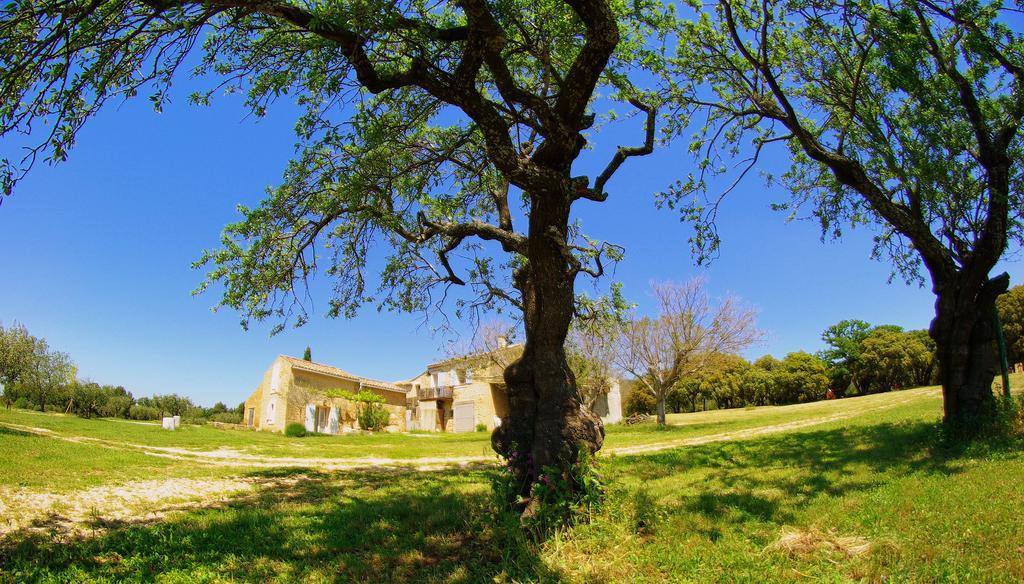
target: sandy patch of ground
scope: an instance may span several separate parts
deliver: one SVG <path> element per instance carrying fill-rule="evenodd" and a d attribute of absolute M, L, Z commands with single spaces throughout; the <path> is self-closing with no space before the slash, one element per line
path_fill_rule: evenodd
<path fill-rule="evenodd" d="M 111 525 L 153 521 L 175 511 L 219 504 L 231 497 L 268 484 L 296 480 L 292 478 L 239 478 L 216 479 L 176 479 L 135 481 L 119 485 L 102 486 L 65 493 L 42 492 L 24 488 L 0 487 L 0 535 L 21 530 L 77 534 L 96 531 Z"/>

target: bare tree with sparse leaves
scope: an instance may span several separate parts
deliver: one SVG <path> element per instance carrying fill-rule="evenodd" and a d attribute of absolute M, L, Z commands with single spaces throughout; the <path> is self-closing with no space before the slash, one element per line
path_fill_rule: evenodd
<path fill-rule="evenodd" d="M 745 305 L 736 296 L 728 295 L 715 305 L 708 293 L 704 279 L 696 278 L 681 284 L 666 282 L 652 284 L 652 291 L 658 302 L 659 312 L 657 317 L 630 318 L 625 321 L 616 337 L 613 354 L 615 366 L 637 379 L 638 389 L 649 391 L 656 398 L 658 425 L 666 424 L 666 397 L 679 381 L 698 372 L 716 355 L 736 353 L 763 338 L 763 332 L 756 327 L 757 310 Z"/>

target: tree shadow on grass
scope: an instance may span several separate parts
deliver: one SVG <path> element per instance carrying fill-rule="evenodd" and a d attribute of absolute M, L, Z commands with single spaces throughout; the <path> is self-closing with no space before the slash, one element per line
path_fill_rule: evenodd
<path fill-rule="evenodd" d="M 821 496 L 839 497 L 848 493 L 872 489 L 899 476 L 917 472 L 950 474 L 959 471 L 956 461 L 963 452 L 938 448 L 936 424 L 903 422 L 781 434 L 754 439 L 715 443 L 675 449 L 639 457 L 623 457 L 616 464 L 642 482 L 654 481 L 695 471 L 691 486 L 696 493 L 683 495 L 680 500 L 686 509 L 720 521 L 742 522 L 751 521 L 791 522 L 801 507 Z"/>
<path fill-rule="evenodd" d="M 21 533 L 0 549 L 0 581 L 64 580 L 150 581 L 161 575 L 182 580 L 358 582 L 490 582 L 502 574 L 507 580 L 559 581 L 559 575 L 547 569 L 514 525 L 505 526 L 490 513 L 489 470 L 469 469 L 452 472 L 350 471 L 331 473 L 289 469 L 255 473 L 251 476 L 268 482 L 254 491 L 227 499 L 214 506 L 173 515 L 159 522 L 124 526 L 90 537 L 63 539 L 36 533 Z"/>

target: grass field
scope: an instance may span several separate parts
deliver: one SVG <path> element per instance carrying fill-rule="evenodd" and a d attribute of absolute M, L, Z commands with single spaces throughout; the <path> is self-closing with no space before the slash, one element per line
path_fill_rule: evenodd
<path fill-rule="evenodd" d="M 489 481 L 493 475 L 486 434 L 353 436 L 287 439 L 282 436 L 196 427 L 173 433 L 139 424 L 17 412 L 0 412 L 0 510 L 10 523 L 0 543 L 0 581 L 325 582 L 365 581 L 772 582 L 776 581 L 1019 582 L 1024 578 L 1024 453 L 1019 442 L 984 442 L 953 449 L 940 440 L 936 425 L 942 403 L 935 388 L 810 404 L 670 416 L 671 428 L 610 426 L 600 466 L 610 490 L 606 505 L 591 522 L 559 533 L 540 546 L 531 544 L 492 512 Z M 418 456 L 481 456 L 481 462 L 423 472 L 401 467 L 318 470 L 317 463 L 373 456 L 415 462 Z M 309 458 L 309 468 L 265 468 L 249 465 L 249 459 L 169 458 L 140 446 L 214 453 L 227 449 L 262 458 Z M 44 435 L 11 427 L 48 428 Z"/>

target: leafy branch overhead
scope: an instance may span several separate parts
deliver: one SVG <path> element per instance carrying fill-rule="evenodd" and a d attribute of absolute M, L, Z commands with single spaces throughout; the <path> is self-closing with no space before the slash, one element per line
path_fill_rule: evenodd
<path fill-rule="evenodd" d="M 715 220 L 722 201 L 760 161 L 766 147 L 784 144 L 790 152 L 781 180 L 790 192 L 790 200 L 777 206 L 794 214 L 809 209 L 825 236 L 840 236 L 845 226 L 870 225 L 875 232 L 873 256 L 891 260 L 895 275 L 924 284 L 926 274 L 936 297 L 936 312 L 928 333 L 936 343 L 946 422 L 972 428 L 993 409 L 992 373 L 997 367 L 993 351 L 995 299 L 1009 287 L 1009 274 L 990 275 L 1008 247 L 1024 245 L 1024 136 L 1024 36 L 1018 28 L 1019 8 L 999 2 L 961 2 L 938 0 L 901 0 L 884 3 L 801 0 L 719 0 L 682 25 L 675 71 L 670 76 L 676 110 L 703 120 L 691 144 L 699 169 L 661 195 L 661 203 L 679 209 L 696 227 L 693 245 L 702 260 L 716 253 L 719 243 Z M 669 131 L 676 133 L 687 131 L 681 122 Z"/>
<path fill-rule="evenodd" d="M 781 180 L 793 196 L 775 207 L 795 213 L 804 208 L 820 223 L 823 235 L 839 237 L 845 225 L 877 225 L 874 255 L 892 259 L 896 272 L 909 280 L 920 280 L 920 266 L 943 278 L 970 264 L 976 256 L 993 257 L 1005 247 L 1007 237 L 1020 244 L 1024 203 L 1020 169 L 1013 163 L 1024 156 L 1019 129 L 1024 111 L 1024 37 L 1008 23 L 1014 9 L 998 3 L 909 0 L 889 3 L 800 1 L 722 0 L 701 11 L 698 18 L 683 24 L 673 80 L 676 110 L 700 121 L 690 146 L 698 168 L 662 195 L 662 203 L 678 209 L 698 226 L 693 245 L 705 259 L 715 254 L 720 243 L 714 223 L 723 197 L 739 188 L 750 170 L 762 169 L 767 148 L 786 145 L 792 161 L 781 175 L 766 171 L 767 181 Z M 987 273 L 986 261 L 968 271 Z M 686 132 L 685 122 L 678 122 L 672 131 Z"/>
<path fill-rule="evenodd" d="M 338 3 L 170 0 L 16 1 L 0 9 L 0 90 L 7 98 L 0 106 L 0 134 L 48 130 L 21 161 L 4 160 L 3 188 L 7 194 L 40 157 L 51 163 L 64 160 L 82 126 L 106 103 L 147 93 L 157 110 L 169 103 L 172 81 L 182 68 L 209 82 L 209 88 L 192 94 L 191 101 L 206 105 L 220 93 L 242 93 L 253 116 L 264 116 L 282 98 L 300 105 L 297 152 L 279 185 L 255 208 L 241 208 L 242 219 L 226 228 L 222 248 L 206 251 L 195 266 L 211 268 L 200 292 L 215 284 L 224 286 L 222 305 L 241 311 L 244 323 L 269 318 L 301 324 L 307 319 L 307 280 L 320 269 L 330 275 L 335 287 L 328 313 L 350 317 L 365 302 L 382 308 L 418 311 L 439 306 L 454 285 L 472 290 L 457 297 L 457 313 L 521 304 L 509 275 L 526 256 L 525 218 L 532 206 L 528 193 L 540 192 L 564 180 L 551 169 L 571 165 L 586 143 L 580 134 L 595 122 L 591 96 L 598 87 L 608 87 L 610 103 L 627 102 L 649 119 L 638 138 L 642 146 L 621 147 L 598 178 L 574 177 L 575 198 L 604 200 L 604 187 L 625 159 L 652 151 L 657 98 L 633 87 L 626 73 L 656 61 L 650 40 L 673 17 L 655 2 L 610 3 L 588 0 L 530 3 L 469 1 L 456 4 L 369 1 Z M 598 277 L 617 255 L 605 244 L 554 232 L 579 272 Z M 388 250 L 385 270 L 379 276 L 367 273 L 367 257 L 378 245 Z"/>

